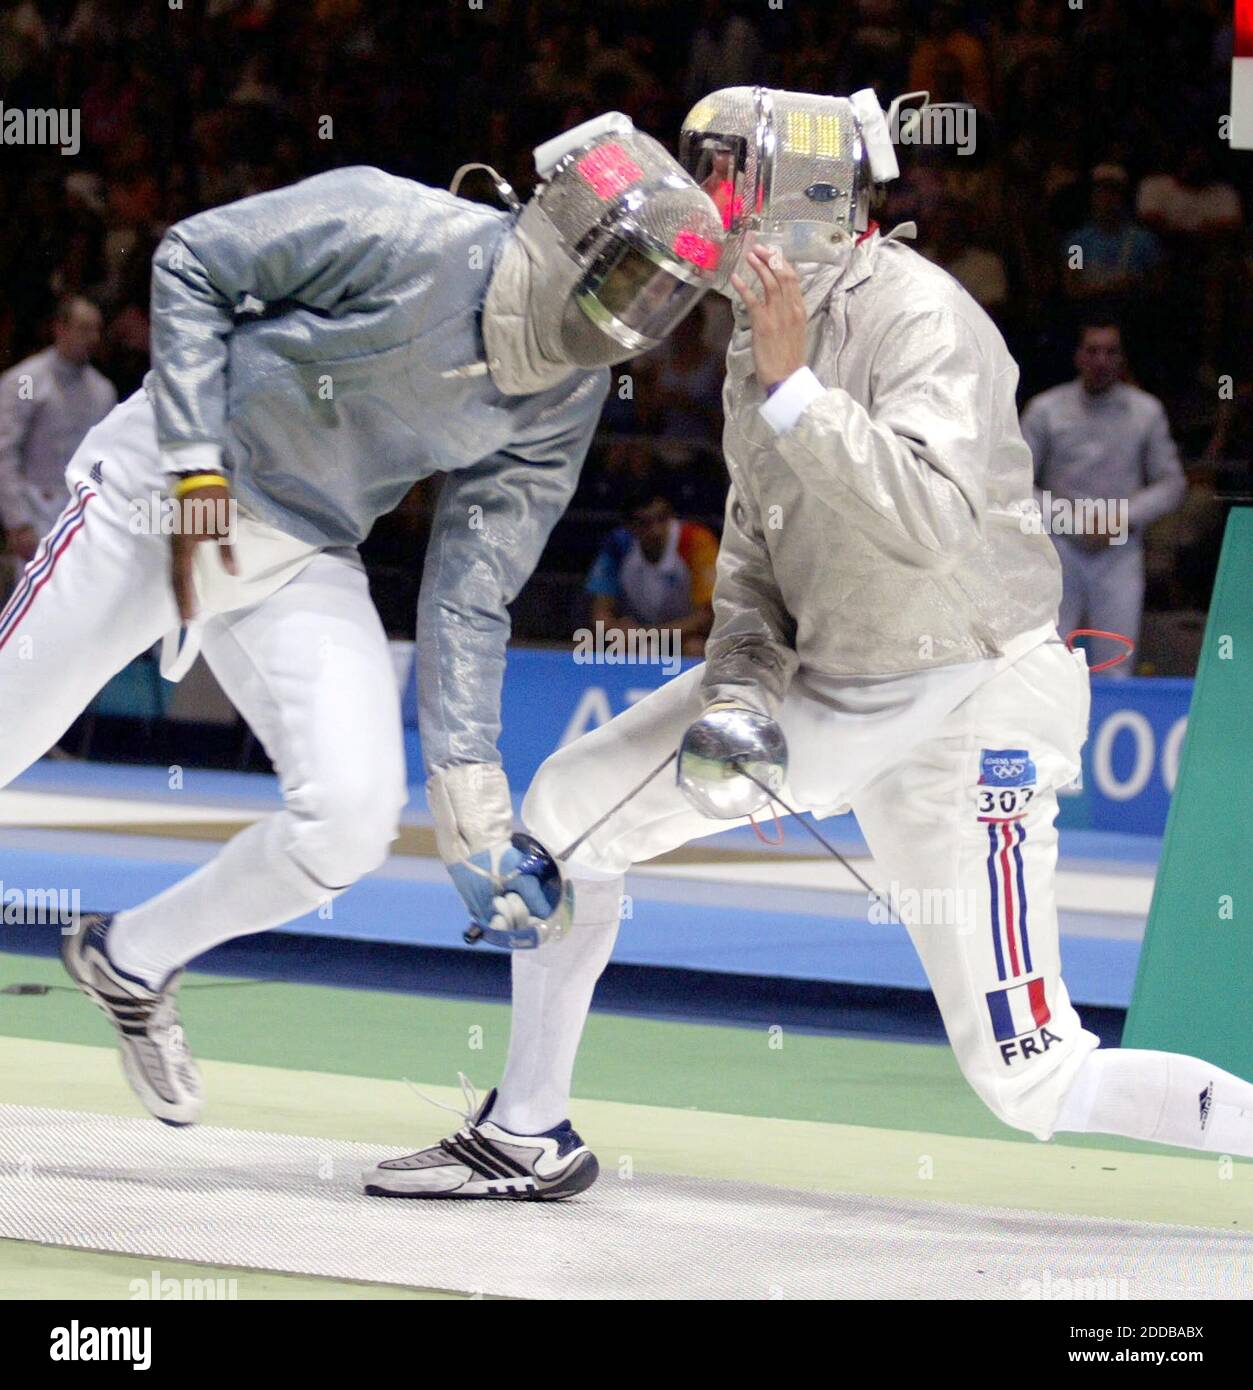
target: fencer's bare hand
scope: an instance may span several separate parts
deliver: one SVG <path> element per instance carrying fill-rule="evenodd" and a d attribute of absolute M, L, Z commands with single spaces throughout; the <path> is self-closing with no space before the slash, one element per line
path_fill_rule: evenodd
<path fill-rule="evenodd" d="M 732 276 L 732 283 L 743 299 L 750 316 L 756 377 L 764 389 L 769 390 L 789 377 L 806 364 L 806 313 L 798 278 L 794 269 L 777 248 L 755 246 L 749 250 L 745 261 L 754 272 L 758 283 L 753 288 L 738 274 Z"/>
<path fill-rule="evenodd" d="M 234 510 L 229 486 L 224 482 L 220 485 L 201 488 L 176 501 L 179 523 L 172 538 L 171 559 L 173 587 L 181 621 L 189 622 L 197 612 L 193 573 L 193 561 L 197 546 L 210 542 L 216 543 L 226 572 L 233 575 L 238 572 L 231 541 L 233 534 Z"/>
<path fill-rule="evenodd" d="M 39 536 L 34 527 L 28 525 L 16 528 L 9 536 L 9 548 L 25 563 L 29 563 L 33 558 L 39 545 Z"/>

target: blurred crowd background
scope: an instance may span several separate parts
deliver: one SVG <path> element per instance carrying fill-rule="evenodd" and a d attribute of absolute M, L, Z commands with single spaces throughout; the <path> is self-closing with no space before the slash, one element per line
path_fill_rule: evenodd
<path fill-rule="evenodd" d="M 1228 106 L 1232 37 L 1230 0 L 954 0 L 789 0 L 776 10 L 764 0 L 623 0 L 433 0 L 61 0 L 0 0 L 0 94 L 6 107 L 81 109 L 82 149 L 72 158 L 50 148 L 5 146 L 0 202 L 0 370 L 52 342 L 55 308 L 67 295 L 86 295 L 103 313 L 96 364 L 125 397 L 147 370 L 148 260 L 165 227 L 190 213 L 342 164 L 367 163 L 443 186 L 463 160 L 489 160 L 525 194 L 534 182 L 529 153 L 536 142 L 605 109 L 621 109 L 673 149 L 684 112 L 706 90 L 750 82 L 841 94 L 872 84 L 884 100 L 917 87 L 978 112 L 974 153 L 914 146 L 878 217 L 885 227 L 915 219 L 920 249 L 962 281 L 999 323 L 1021 367 L 1021 401 L 1073 376 L 1077 329 L 1086 316 L 1120 320 L 1130 379 L 1162 400 L 1188 473 L 1188 498 L 1152 529 L 1147 550 L 1148 606 L 1139 669 L 1190 674 L 1214 569 L 1226 495 L 1248 493 L 1253 428 L 1247 323 L 1253 302 L 1250 157 L 1229 153 L 1219 121 Z M 630 398 L 613 393 L 578 496 L 514 615 L 520 637 L 563 641 L 590 610 L 589 580 L 611 530 L 659 495 L 687 522 L 717 532 L 726 482 L 719 454 L 721 358 L 730 316 L 712 296 L 662 351 L 633 365 Z M 380 523 L 366 550 L 377 601 L 391 631 L 410 633 L 431 487 L 418 487 L 398 513 Z"/>

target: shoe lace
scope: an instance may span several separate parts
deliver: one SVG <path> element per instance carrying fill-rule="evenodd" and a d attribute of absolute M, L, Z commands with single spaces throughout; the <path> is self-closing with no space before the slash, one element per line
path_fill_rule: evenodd
<path fill-rule="evenodd" d="M 459 1071 L 457 1075 L 462 1091 L 462 1096 L 466 1109 L 462 1110 L 455 1105 L 448 1105 L 428 1095 L 408 1078 L 404 1078 L 405 1084 L 421 1099 L 431 1105 L 459 1116 L 467 1127 L 472 1127 L 473 1121 L 478 1112 L 480 1100 L 476 1089 L 465 1073 Z"/>

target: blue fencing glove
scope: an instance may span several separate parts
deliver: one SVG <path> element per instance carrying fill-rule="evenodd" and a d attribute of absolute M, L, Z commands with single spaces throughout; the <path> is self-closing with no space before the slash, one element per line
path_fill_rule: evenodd
<path fill-rule="evenodd" d="M 465 939 L 482 940 L 507 949 L 530 949 L 565 936 L 571 921 L 572 891 L 551 854 L 534 838 L 523 833 L 511 834 L 512 810 L 505 773 L 498 765 L 473 764 L 438 770 L 428 781 L 428 794 L 439 851 L 453 881 L 466 904 L 473 924 Z"/>

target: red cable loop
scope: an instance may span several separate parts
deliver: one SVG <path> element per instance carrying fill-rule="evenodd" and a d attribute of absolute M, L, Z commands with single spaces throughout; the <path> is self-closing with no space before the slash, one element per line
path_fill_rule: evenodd
<path fill-rule="evenodd" d="M 1102 638 L 1125 643 L 1126 650 L 1118 655 L 1089 668 L 1090 674 L 1094 674 L 1120 664 L 1131 656 L 1135 649 L 1135 642 L 1125 635 L 1111 631 L 1092 629 L 1075 629 L 1066 637 L 1066 645 L 1069 651 L 1074 651 L 1074 638 L 1082 636 Z"/>
<path fill-rule="evenodd" d="M 777 838 L 771 839 L 764 834 L 754 815 L 750 814 L 749 819 L 757 838 L 761 843 L 772 846 L 782 844 L 785 837 L 785 829 L 780 820 L 777 808 L 772 800 L 770 806 L 778 833 Z"/>

